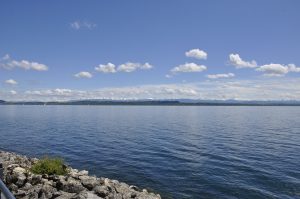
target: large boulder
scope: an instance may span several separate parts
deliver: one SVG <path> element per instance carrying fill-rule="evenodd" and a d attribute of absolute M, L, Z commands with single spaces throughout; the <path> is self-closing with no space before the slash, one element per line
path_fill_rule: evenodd
<path fill-rule="evenodd" d="M 85 190 L 85 189 L 80 182 L 71 177 L 70 177 L 68 178 L 66 179 L 68 180 L 64 180 L 63 178 L 59 180 L 56 184 L 58 189 L 64 191 L 64 192 L 75 193 L 79 193 L 84 190 Z"/>
<path fill-rule="evenodd" d="M 25 169 L 20 167 L 17 167 L 13 169 L 13 175 L 12 173 L 13 180 L 18 187 L 22 187 L 25 183 L 26 179 L 26 171 Z"/>
<path fill-rule="evenodd" d="M 43 192 L 45 196 L 47 198 L 52 198 L 52 197 L 57 191 L 57 189 L 53 187 L 48 184 L 46 184 L 42 186 L 41 190 L 42 194 Z"/>
<path fill-rule="evenodd" d="M 89 190 L 91 190 L 98 185 L 100 185 L 100 181 L 95 177 L 91 176 L 79 176 L 79 178 L 83 186 Z"/>
<path fill-rule="evenodd" d="M 107 186 L 103 185 L 101 186 L 96 186 L 93 190 L 97 196 L 98 195 L 100 197 L 104 198 L 110 194 L 111 190 L 111 188 Z"/>
<path fill-rule="evenodd" d="M 35 174 L 28 176 L 28 177 L 27 181 L 33 185 L 41 184 L 42 182 L 42 175 L 36 175 Z"/>

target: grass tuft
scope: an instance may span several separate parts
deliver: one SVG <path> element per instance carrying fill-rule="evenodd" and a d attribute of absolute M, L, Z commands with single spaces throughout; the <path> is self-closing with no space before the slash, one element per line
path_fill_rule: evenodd
<path fill-rule="evenodd" d="M 39 174 L 56 175 L 66 175 L 68 172 L 63 159 L 59 158 L 54 158 L 44 157 L 44 158 L 39 160 L 31 167 L 30 171 L 35 174 Z"/>

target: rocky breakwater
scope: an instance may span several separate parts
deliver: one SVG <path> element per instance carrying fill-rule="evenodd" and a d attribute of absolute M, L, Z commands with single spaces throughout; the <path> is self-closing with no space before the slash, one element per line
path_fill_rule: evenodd
<path fill-rule="evenodd" d="M 67 175 L 41 175 L 33 174 L 29 169 L 39 160 L 35 158 L 31 158 L 13 153 L 0 151 L 0 164 L 2 164 L 4 177 L 3 178 L 4 182 L 13 193 L 17 199 L 21 198 L 24 199 L 44 199 L 48 198 L 53 199 L 83 199 L 88 198 L 95 199 L 99 198 L 112 199 L 129 199 L 133 198 L 138 199 L 161 199 L 160 195 L 152 193 L 150 193 L 145 189 L 142 190 L 135 186 L 129 185 L 128 184 L 106 178 L 93 176 L 89 176 L 87 170 L 80 171 L 66 166 L 68 171 Z"/>

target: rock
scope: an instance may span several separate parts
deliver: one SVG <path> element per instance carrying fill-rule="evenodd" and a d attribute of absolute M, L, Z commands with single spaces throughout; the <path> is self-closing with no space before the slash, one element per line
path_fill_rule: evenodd
<path fill-rule="evenodd" d="M 35 192 L 31 192 L 27 194 L 27 198 L 30 199 L 38 199 L 38 193 Z"/>
<path fill-rule="evenodd" d="M 49 175 L 48 178 L 48 180 L 51 180 L 55 182 L 59 180 L 59 176 L 57 175 Z"/>
<path fill-rule="evenodd" d="M 29 181 L 32 185 L 36 185 L 41 183 L 42 181 L 42 175 L 37 175 L 33 174 L 32 176 L 28 178 L 28 183 Z"/>
<path fill-rule="evenodd" d="M 104 180 L 104 185 L 106 185 L 106 186 L 110 185 L 111 181 L 110 179 L 106 178 Z"/>
<path fill-rule="evenodd" d="M 113 193 L 115 194 L 111 194 L 110 193 L 109 198 L 118 199 L 123 199 L 123 198 L 122 194 L 118 193 Z"/>
<path fill-rule="evenodd" d="M 13 191 L 17 192 L 18 190 L 18 186 L 12 183 L 13 184 L 11 184 L 7 187 L 12 191 Z"/>
<path fill-rule="evenodd" d="M 33 186 L 29 183 L 28 182 L 26 183 L 25 184 L 22 189 L 26 191 L 31 189 Z"/>
<path fill-rule="evenodd" d="M 78 172 L 80 172 L 76 169 L 74 169 L 70 168 L 69 171 L 69 176 L 73 177 L 74 178 L 78 179 L 79 175 Z"/>
<path fill-rule="evenodd" d="M 88 175 L 88 171 L 84 170 L 83 170 L 79 172 L 78 173 L 79 176 Z"/>
<path fill-rule="evenodd" d="M 88 198 L 88 193 L 85 191 L 83 191 L 73 196 L 71 199 L 84 199 Z"/>
<path fill-rule="evenodd" d="M 96 194 L 100 197 L 104 198 L 109 195 L 110 191 L 109 187 L 104 185 L 105 186 L 97 186 L 93 189 L 95 193 Z"/>
<path fill-rule="evenodd" d="M 140 189 L 136 186 L 132 185 L 128 187 L 133 190 L 138 191 Z"/>
<path fill-rule="evenodd" d="M 26 170 L 25 169 L 20 167 L 17 167 L 13 169 L 13 181 L 17 181 L 14 183 L 19 187 L 23 186 L 25 183 L 26 177 L 25 172 L 26 174 Z"/>
<path fill-rule="evenodd" d="M 96 177 L 84 176 L 80 176 L 79 178 L 83 186 L 89 190 L 92 190 L 95 186 L 100 185 L 100 182 L 98 181 Z"/>
<path fill-rule="evenodd" d="M 130 190 L 129 187 L 130 186 L 124 183 L 120 183 L 116 185 L 115 186 L 115 187 L 118 193 L 119 192 L 125 192 Z"/>
<path fill-rule="evenodd" d="M 42 178 L 47 179 L 48 179 L 48 175 L 47 174 L 43 174 L 42 177 Z"/>
<path fill-rule="evenodd" d="M 67 181 L 62 179 L 58 183 L 57 181 L 57 185 L 58 189 L 66 192 L 73 193 L 78 193 L 84 190 L 85 190 L 85 189 L 80 182 L 75 180 L 74 178 L 70 177 L 69 177 Z"/>
<path fill-rule="evenodd" d="M 54 199 L 68 199 L 72 198 L 75 194 L 74 193 L 70 193 L 61 191 L 60 193 L 59 191 L 60 195 L 59 196 Z"/>
<path fill-rule="evenodd" d="M 26 196 L 26 191 L 22 190 L 18 190 L 18 191 L 14 193 L 14 195 L 16 198 L 20 198 Z"/>
<path fill-rule="evenodd" d="M 58 179 L 57 182 L 66 181 L 67 179 L 67 177 L 65 176 L 57 176 Z"/>
<path fill-rule="evenodd" d="M 57 192 L 57 189 L 47 184 L 45 185 L 43 185 L 41 189 L 41 192 L 44 193 L 46 198 L 52 198 L 53 195 L 55 195 L 53 194 Z"/>
<path fill-rule="evenodd" d="M 123 198 L 126 199 L 136 198 L 137 195 L 136 192 L 130 191 L 126 192 L 123 192 Z"/>
<path fill-rule="evenodd" d="M 136 197 L 138 199 L 161 199 L 160 196 L 158 196 L 154 194 L 150 194 L 142 192 L 139 192 Z"/>
<path fill-rule="evenodd" d="M 89 176 L 86 170 L 79 171 L 70 167 L 66 167 L 70 173 L 66 176 L 52 175 L 37 175 L 30 172 L 28 170 L 31 166 L 39 160 L 34 158 L 29 158 L 12 153 L 0 151 L 0 161 L 4 169 L 4 175 L 5 183 L 15 196 L 18 199 L 84 199 L 88 198 L 95 199 L 103 198 L 108 199 L 130 199 L 134 198 L 139 199 L 161 199 L 160 195 L 148 192 L 145 188 L 142 190 L 135 186 L 129 186 L 128 184 L 102 177 L 98 178 L 94 176 Z"/>
<path fill-rule="evenodd" d="M 33 187 L 25 192 L 27 192 L 26 196 L 27 194 L 28 198 L 36 198 L 40 197 L 43 192 L 41 191 L 42 189 L 42 185 L 38 184 L 39 185 L 31 186 Z"/>

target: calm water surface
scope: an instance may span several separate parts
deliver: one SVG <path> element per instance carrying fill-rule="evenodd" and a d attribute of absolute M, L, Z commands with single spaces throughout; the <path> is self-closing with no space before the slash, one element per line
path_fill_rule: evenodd
<path fill-rule="evenodd" d="M 63 157 L 70 165 L 76 168 L 89 170 L 91 174 L 108 177 L 154 190 L 159 193 L 165 198 L 256 198 L 300 198 L 300 107 L 180 107 L 152 106 L 148 107 L 138 106 L 0 106 L 0 149 L 17 152 L 25 155 L 41 157 L 46 154 Z"/>

